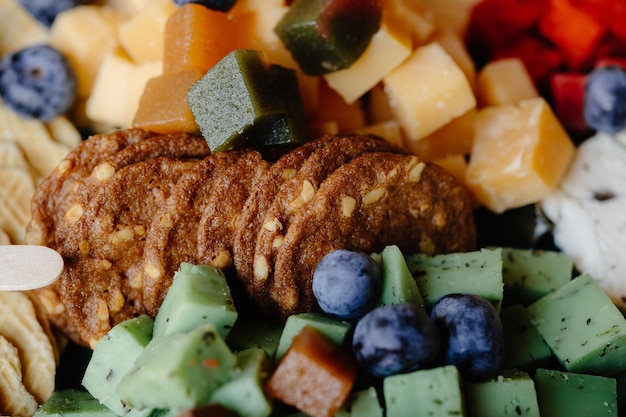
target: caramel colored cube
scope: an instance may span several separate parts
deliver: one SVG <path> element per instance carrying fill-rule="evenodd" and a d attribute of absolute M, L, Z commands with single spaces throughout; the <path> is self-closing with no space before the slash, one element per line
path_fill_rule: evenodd
<path fill-rule="evenodd" d="M 292 344 L 277 366 L 267 385 L 268 395 L 292 406 L 313 417 L 332 417 L 341 407 L 350 394 L 357 372 L 357 365 L 354 359 L 317 330 L 306 325 L 293 340 Z"/>
<path fill-rule="evenodd" d="M 187 102 L 187 90 L 204 74 L 198 69 L 174 73 L 169 73 L 150 79 L 147 83 L 140 100 L 139 107 L 131 126 L 163 133 L 172 133 L 179 132 L 200 133 Z"/>

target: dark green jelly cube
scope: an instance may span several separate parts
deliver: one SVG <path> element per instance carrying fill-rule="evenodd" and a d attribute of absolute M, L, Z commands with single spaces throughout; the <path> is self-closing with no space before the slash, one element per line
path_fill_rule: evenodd
<path fill-rule="evenodd" d="M 278 23 L 274 30 L 304 72 L 311 75 L 321 75 L 349 67 L 357 60 L 367 47 L 372 37 L 379 28 L 382 15 L 382 5 L 380 1 L 374 0 L 297 0 L 291 4 L 288 11 Z"/>

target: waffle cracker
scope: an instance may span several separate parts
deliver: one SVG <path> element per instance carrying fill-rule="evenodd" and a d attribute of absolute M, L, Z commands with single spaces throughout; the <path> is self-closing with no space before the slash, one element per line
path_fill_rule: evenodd
<path fill-rule="evenodd" d="M 38 403 L 31 393 L 27 390 L 22 381 L 22 372 L 20 359 L 18 349 L 4 337 L 0 335 L 0 412 L 4 416 L 19 416 L 28 417 L 34 415 L 38 408 Z"/>
<path fill-rule="evenodd" d="M 0 334 L 16 347 L 19 355 L 23 377 L 23 384 L 39 404 L 46 401 L 52 394 L 55 388 L 55 379 L 57 360 L 55 349 L 52 341 L 40 323 L 34 306 L 28 295 L 22 292 L 0 292 Z"/>
<path fill-rule="evenodd" d="M 13 167 L 0 167 L 0 226 L 9 236 L 12 242 L 21 243 L 25 242 L 25 230 L 30 218 L 30 200 L 35 191 L 35 184 L 31 175 L 26 169 Z"/>

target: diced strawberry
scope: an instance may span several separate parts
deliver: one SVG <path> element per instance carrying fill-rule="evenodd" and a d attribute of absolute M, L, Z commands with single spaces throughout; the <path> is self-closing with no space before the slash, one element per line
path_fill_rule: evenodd
<path fill-rule="evenodd" d="M 537 24 L 545 6 L 545 0 L 483 0 L 474 7 L 471 14 L 468 29 L 468 44 L 470 49 L 484 57 L 485 61 L 489 60 L 491 56 L 505 48 L 515 39 L 520 37 Z"/>
<path fill-rule="evenodd" d="M 625 69 L 626 69 L 626 58 L 620 57 L 606 57 L 600 59 L 596 61 L 594 68 L 599 68 L 609 66 L 619 66 Z"/>
<path fill-rule="evenodd" d="M 600 21 L 574 5 L 568 0 L 548 0 L 548 8 L 541 18 L 539 24 L 540 33 L 560 48 L 565 54 L 569 68 L 574 71 L 584 66 L 592 56 L 596 47 L 604 35 L 606 30 Z"/>
<path fill-rule="evenodd" d="M 553 107 L 559 119 L 567 130 L 573 132 L 587 132 L 589 128 L 584 121 L 583 112 L 586 78 L 586 74 L 580 73 L 553 73 L 550 78 Z"/>

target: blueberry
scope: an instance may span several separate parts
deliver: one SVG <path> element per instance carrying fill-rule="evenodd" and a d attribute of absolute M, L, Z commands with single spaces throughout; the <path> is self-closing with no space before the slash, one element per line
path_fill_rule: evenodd
<path fill-rule="evenodd" d="M 59 13 L 74 7 L 79 3 L 75 0 L 18 0 L 21 4 L 34 18 L 47 27 L 50 27 Z"/>
<path fill-rule="evenodd" d="M 503 350 L 503 342 L 502 325 L 500 321 L 498 312 L 492 304 L 482 297 L 471 294 L 451 294 L 442 297 L 436 302 L 431 311 L 431 317 L 439 329 L 442 339 L 442 354 L 444 363 L 457 366 L 460 372 L 470 377 L 484 378 L 492 376 L 498 369 L 501 362 Z"/>
<path fill-rule="evenodd" d="M 192 3 L 199 4 L 216 11 L 224 11 L 224 12 L 229 10 L 233 7 L 237 0 L 174 0 L 175 3 L 180 6 L 185 4 Z"/>
<path fill-rule="evenodd" d="M 312 281 L 312 287 L 313 293 L 322 311 L 339 319 L 346 320 L 352 320 L 361 317 L 374 307 L 380 296 L 381 280 L 381 271 L 379 266 L 371 257 L 364 253 L 342 249 L 337 249 L 324 256 L 318 264 L 313 274 Z"/>
<path fill-rule="evenodd" d="M 597 131 L 608 133 L 614 133 L 626 129 L 626 70 L 617 66 L 599 67 L 587 75 L 583 112 L 584 120 L 588 126 Z"/>
<path fill-rule="evenodd" d="M 58 51 L 47 45 L 36 45 L 4 55 L 0 63 L 0 95 L 6 106 L 22 116 L 47 121 L 66 112 L 74 102 L 77 92 L 77 83 L 75 74 L 66 58 Z"/>
<path fill-rule="evenodd" d="M 413 371 L 431 365 L 437 357 L 440 346 L 440 336 L 437 328 L 424 309 L 414 304 L 405 303 L 385 306 L 374 309 L 359 320 L 356 325 L 353 336 L 352 348 L 358 363 L 370 374 L 375 377 L 380 378 L 400 373 Z"/>

